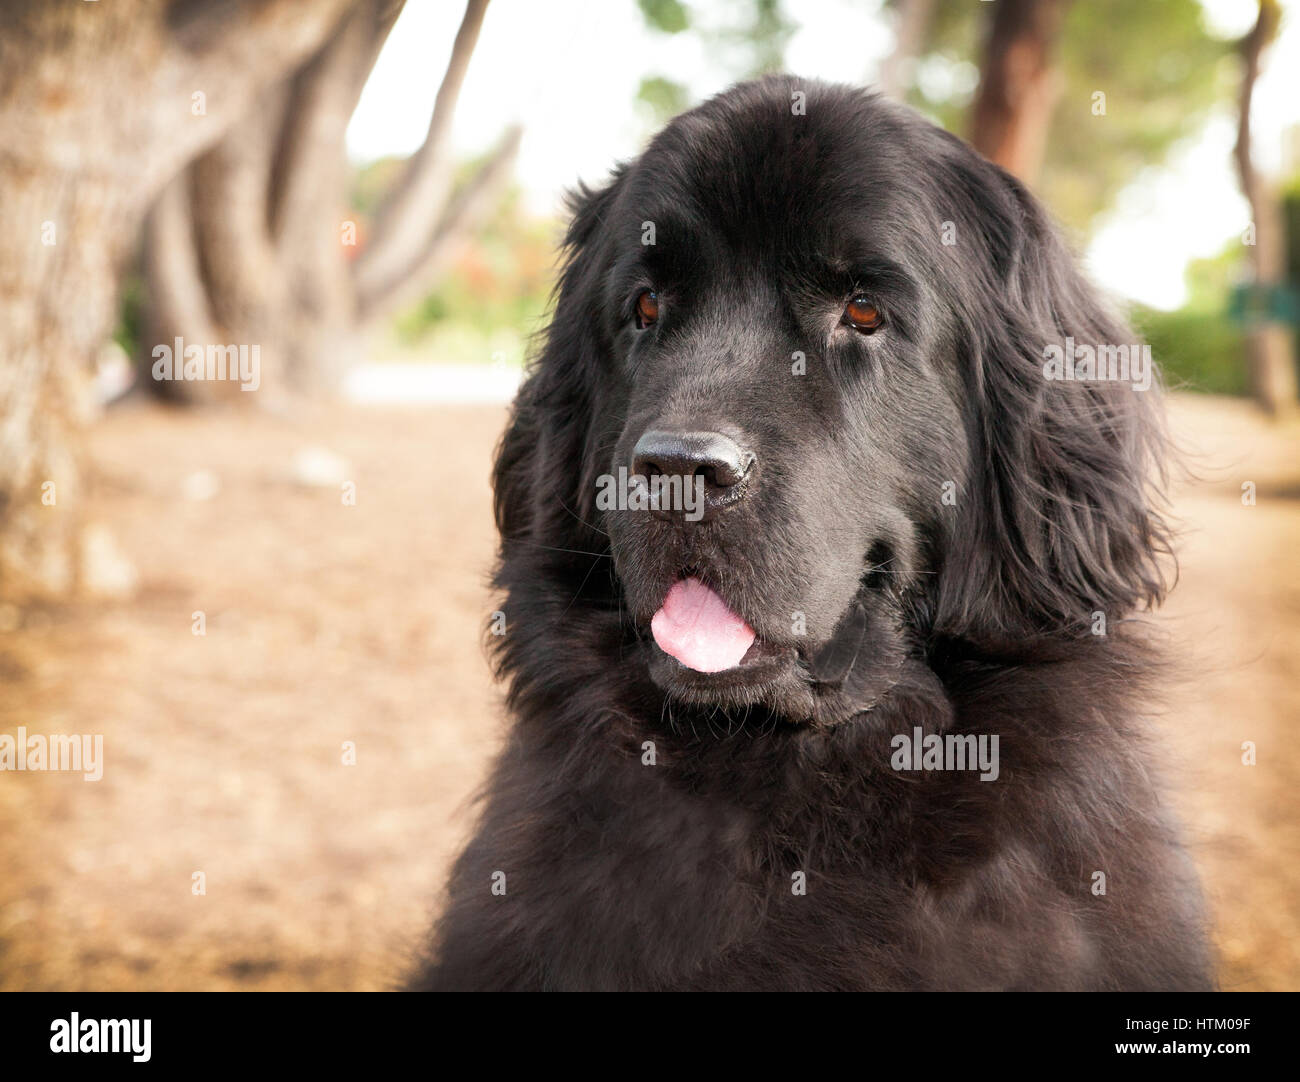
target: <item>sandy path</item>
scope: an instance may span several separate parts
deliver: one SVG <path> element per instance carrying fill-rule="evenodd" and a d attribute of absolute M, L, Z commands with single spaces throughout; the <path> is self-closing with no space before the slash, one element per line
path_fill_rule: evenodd
<path fill-rule="evenodd" d="M 401 410 L 376 408 L 275 419 L 221 413 L 195 417 L 145 407 L 112 415 L 92 434 L 99 476 L 92 510 L 139 564 L 141 589 L 133 601 L 0 614 L 0 731 L 103 733 L 107 768 L 102 782 L 49 773 L 0 774 L 0 988 L 380 988 L 393 982 L 428 920 L 447 864 L 470 822 L 463 810 L 502 728 L 479 637 L 491 601 L 484 582 L 493 542 L 487 477 L 490 452 L 505 415 L 500 407 L 466 406 Z M 1293 739 L 1300 710 L 1293 660 L 1300 651 L 1300 472 L 1294 434 L 1269 430 L 1235 402 L 1178 400 L 1175 427 L 1213 466 L 1209 481 L 1178 491 L 1177 510 L 1188 522 L 1181 581 L 1167 618 L 1193 659 L 1194 679 L 1160 721 L 1174 759 L 1175 795 L 1213 898 L 1226 987 L 1300 989 L 1300 753 Z M 343 506 L 337 481 L 312 489 L 286 479 L 294 454 L 317 444 L 350 461 L 342 476 L 357 483 L 356 507 Z M 220 491 L 203 500 L 194 472 L 215 473 Z M 1258 483 L 1258 505 L 1241 507 L 1240 481 Z M 1241 766 L 1241 741 L 1256 741 L 1258 766 Z M 356 742 L 356 766 L 342 765 L 344 741 Z M 205 612 L 206 636 L 190 631 L 197 610 Z M 207 894 L 191 893 L 192 874 L 202 871 Z"/>

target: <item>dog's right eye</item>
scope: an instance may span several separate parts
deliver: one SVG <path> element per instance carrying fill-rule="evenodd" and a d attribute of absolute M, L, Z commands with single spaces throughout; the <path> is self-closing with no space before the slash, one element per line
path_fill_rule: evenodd
<path fill-rule="evenodd" d="M 645 290 L 638 297 L 635 304 L 635 318 L 638 329 L 645 329 L 657 322 L 659 311 L 659 305 L 657 294 L 651 290 Z"/>
<path fill-rule="evenodd" d="M 862 334 L 870 334 L 879 329 L 883 322 L 883 316 L 867 295 L 859 293 L 854 295 L 849 301 L 844 312 L 843 321 Z"/>

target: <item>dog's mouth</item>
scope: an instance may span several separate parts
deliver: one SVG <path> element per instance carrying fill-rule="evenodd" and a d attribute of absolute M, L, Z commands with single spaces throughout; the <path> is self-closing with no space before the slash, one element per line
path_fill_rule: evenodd
<path fill-rule="evenodd" d="M 797 659 L 795 647 L 764 641 L 740 614 L 736 613 L 719 594 L 694 574 L 688 572 L 670 587 L 662 605 L 651 620 L 651 632 L 658 649 L 667 657 L 678 680 L 701 688 L 733 686 L 762 682 L 772 677 L 779 668 Z"/>
<path fill-rule="evenodd" d="M 651 632 L 661 650 L 687 668 L 699 673 L 712 674 L 739 667 L 758 641 L 756 633 L 742 617 L 733 611 L 719 595 L 697 577 L 681 578 L 672 585 L 661 607 L 651 619 Z"/>
<path fill-rule="evenodd" d="M 875 700 L 889 685 L 902 653 L 897 637 L 873 599 L 874 583 L 865 577 L 859 593 L 839 617 L 832 635 L 800 641 L 768 640 L 706 580 L 706 572 L 686 567 L 671 584 L 651 620 L 650 675 L 670 696 L 689 703 L 742 707 L 763 702 L 788 720 L 830 719 L 849 714 Z"/>

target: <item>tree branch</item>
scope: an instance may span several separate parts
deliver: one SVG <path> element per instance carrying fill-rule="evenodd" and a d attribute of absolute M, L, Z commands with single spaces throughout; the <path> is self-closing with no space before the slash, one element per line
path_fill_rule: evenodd
<path fill-rule="evenodd" d="M 520 126 L 511 126 L 489 158 L 447 208 L 446 212 L 423 244 L 394 278 L 372 293 L 358 293 L 358 311 L 362 321 L 368 321 L 388 312 L 428 291 L 471 234 L 496 206 L 512 172 L 522 133 Z"/>
<path fill-rule="evenodd" d="M 402 175 L 376 214 L 369 242 L 354 264 L 358 296 L 371 299 L 400 282 L 438 221 L 452 189 L 453 165 L 448 148 L 456 105 L 480 31 L 489 0 L 469 0 L 438 92 L 424 143 L 408 160 Z"/>

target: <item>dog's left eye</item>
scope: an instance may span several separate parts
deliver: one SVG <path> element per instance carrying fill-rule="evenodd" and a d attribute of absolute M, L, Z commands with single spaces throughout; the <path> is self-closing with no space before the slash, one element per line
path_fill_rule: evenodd
<path fill-rule="evenodd" d="M 637 298 L 635 305 L 635 312 L 636 324 L 639 329 L 646 329 L 657 321 L 659 313 L 659 301 L 656 293 L 651 290 L 645 290 Z"/>
<path fill-rule="evenodd" d="M 879 328 L 883 322 L 883 317 L 878 309 L 865 294 L 856 294 L 849 300 L 844 312 L 843 321 L 861 333 L 870 334 Z"/>

